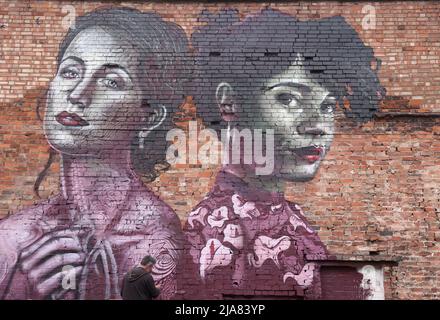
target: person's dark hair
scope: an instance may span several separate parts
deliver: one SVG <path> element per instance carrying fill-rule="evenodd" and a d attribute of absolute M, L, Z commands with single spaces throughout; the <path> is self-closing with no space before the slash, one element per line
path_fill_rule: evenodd
<path fill-rule="evenodd" d="M 141 150 L 136 136 L 132 144 L 132 164 L 135 170 L 147 180 L 151 181 L 155 179 L 158 174 L 157 167 L 166 168 L 165 155 L 167 145 L 166 134 L 173 126 L 172 118 L 175 112 L 183 101 L 188 90 L 187 86 L 191 83 L 192 61 L 190 57 L 188 40 L 183 29 L 176 24 L 164 21 L 159 15 L 149 12 L 141 12 L 132 8 L 106 8 L 96 10 L 76 19 L 74 26 L 70 28 L 60 45 L 57 61 L 59 66 L 65 52 L 70 44 L 81 31 L 91 27 L 100 27 L 125 33 L 128 41 L 139 49 L 142 62 L 141 66 L 145 72 L 145 91 L 144 104 L 146 108 L 151 103 L 162 104 L 167 107 L 168 116 L 162 125 L 149 133 L 144 142 L 145 147 Z M 37 195 L 39 186 L 48 170 L 47 165 L 35 183 L 34 189 Z M 52 161 L 54 152 L 52 150 L 48 163 Z"/>
<path fill-rule="evenodd" d="M 337 99 L 340 106 L 344 106 L 349 101 L 349 108 L 344 110 L 346 116 L 360 122 L 369 120 L 378 109 L 378 104 L 385 94 L 385 90 L 380 84 L 377 73 L 380 66 L 380 60 L 375 58 L 372 48 L 365 45 L 359 37 L 356 31 L 340 16 L 316 20 L 300 21 L 289 15 L 273 9 L 265 9 L 240 21 L 238 10 L 227 9 L 215 14 L 204 11 L 199 18 L 204 24 L 193 33 L 191 39 L 195 56 L 195 90 L 194 95 L 198 113 L 208 125 L 218 129 L 226 126 L 220 116 L 215 98 L 216 86 L 223 81 L 229 82 L 234 88 L 238 101 L 244 103 L 253 97 L 256 90 L 260 90 L 266 80 L 286 70 L 299 54 L 304 58 L 304 66 L 319 84 L 327 88 Z"/>
<path fill-rule="evenodd" d="M 153 266 L 156 262 L 156 259 L 153 257 L 149 255 L 145 256 L 141 261 L 141 265 L 144 266 L 148 265 L 149 264 L 153 264 Z"/>

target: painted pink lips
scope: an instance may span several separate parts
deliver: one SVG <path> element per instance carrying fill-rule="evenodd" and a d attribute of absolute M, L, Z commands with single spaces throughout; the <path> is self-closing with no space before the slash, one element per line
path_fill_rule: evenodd
<path fill-rule="evenodd" d="M 63 111 L 56 116 L 56 120 L 60 123 L 66 126 L 85 126 L 89 125 L 89 123 L 78 115 L 74 113 L 70 113 L 66 111 Z"/>
<path fill-rule="evenodd" d="M 322 147 L 311 146 L 307 147 L 297 148 L 292 150 L 297 157 L 306 161 L 311 164 L 315 163 L 317 161 L 322 158 L 324 152 L 324 148 Z"/>

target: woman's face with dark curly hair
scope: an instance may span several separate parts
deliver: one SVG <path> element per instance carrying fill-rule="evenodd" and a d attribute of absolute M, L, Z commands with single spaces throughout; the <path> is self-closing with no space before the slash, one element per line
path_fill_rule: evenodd
<path fill-rule="evenodd" d="M 309 180 L 313 178 L 332 143 L 334 135 L 334 118 L 336 99 L 328 90 L 313 79 L 310 73 L 303 65 L 302 57 L 297 54 L 297 59 L 284 71 L 266 80 L 260 91 L 256 93 L 249 104 L 249 108 L 253 107 L 253 112 L 246 112 L 246 121 L 249 125 L 256 124 L 267 129 L 274 128 L 275 138 L 275 167 L 274 176 L 284 180 L 300 181 Z"/>
<path fill-rule="evenodd" d="M 334 136 L 334 117 L 336 98 L 326 89 L 313 80 L 298 58 L 285 72 L 273 77 L 266 82 L 264 90 L 258 99 L 258 106 L 265 111 L 261 113 L 263 121 L 271 124 L 275 129 L 275 153 L 277 168 L 276 176 L 286 180 L 308 180 L 313 178 L 330 147 Z"/>
<path fill-rule="evenodd" d="M 91 27 L 80 32 L 71 43 L 65 52 L 56 74 L 50 85 L 47 100 L 44 128 L 49 142 L 59 151 L 70 154 L 89 154 L 107 150 L 122 149 L 128 149 L 134 135 L 146 121 L 147 115 L 146 110 L 142 106 L 143 91 L 141 87 L 140 52 L 126 38 L 122 33 L 106 30 L 100 27 Z"/>
<path fill-rule="evenodd" d="M 275 169 L 272 176 L 285 180 L 303 181 L 313 179 L 332 143 L 334 135 L 335 105 L 344 105 L 337 113 L 360 123 L 370 120 L 378 108 L 378 104 L 386 93 L 378 78 L 380 60 L 375 58 L 373 50 L 364 44 L 355 30 L 340 16 L 302 21 L 276 10 L 266 9 L 226 28 L 221 22 L 234 13 L 227 12 L 219 16 L 210 17 L 211 21 L 193 37 L 197 64 L 203 76 L 197 85 L 199 105 L 207 105 L 199 112 L 206 122 L 222 126 L 227 122 L 242 129 L 273 129 L 275 134 Z M 209 90 L 215 92 L 215 102 L 220 108 L 221 122 L 216 117 L 211 109 L 215 104 L 203 94 Z M 371 66 L 375 60 L 376 68 Z"/>

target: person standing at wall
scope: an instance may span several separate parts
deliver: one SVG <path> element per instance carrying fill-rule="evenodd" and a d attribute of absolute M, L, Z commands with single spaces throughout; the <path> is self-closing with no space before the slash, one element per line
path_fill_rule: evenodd
<path fill-rule="evenodd" d="M 130 270 L 124 277 L 121 287 L 121 296 L 123 300 L 151 300 L 159 296 L 160 292 L 160 285 L 156 286 L 153 278 L 151 274 L 154 265 L 156 261 L 152 256 L 148 255 L 143 258 L 139 265 Z"/>

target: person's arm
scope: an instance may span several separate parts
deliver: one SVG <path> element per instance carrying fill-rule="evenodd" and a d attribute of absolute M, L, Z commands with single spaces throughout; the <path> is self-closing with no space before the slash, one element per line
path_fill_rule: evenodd
<path fill-rule="evenodd" d="M 152 276 L 151 275 L 144 277 L 145 279 L 146 290 L 148 290 L 148 291 L 153 298 L 154 298 L 158 297 L 161 291 L 160 290 L 160 289 L 155 286 L 154 280 Z"/>

